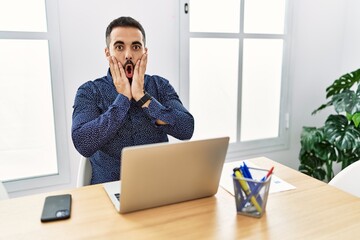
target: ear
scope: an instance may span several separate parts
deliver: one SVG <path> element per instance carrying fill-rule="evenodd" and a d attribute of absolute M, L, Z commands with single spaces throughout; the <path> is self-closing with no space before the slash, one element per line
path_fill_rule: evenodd
<path fill-rule="evenodd" d="M 110 52 L 108 47 L 107 47 L 104 49 L 106 57 L 109 57 L 110 56 Z"/>

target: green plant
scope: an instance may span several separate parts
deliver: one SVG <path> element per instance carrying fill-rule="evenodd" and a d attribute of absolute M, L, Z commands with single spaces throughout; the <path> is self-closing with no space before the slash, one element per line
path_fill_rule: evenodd
<path fill-rule="evenodd" d="M 360 159 L 360 83 L 360 69 L 346 74 L 333 82 L 333 84 L 326 89 L 326 99 L 330 99 L 327 103 L 322 105 L 311 113 L 313 115 L 325 108 L 333 106 L 336 113 L 329 115 L 323 126 L 319 128 L 313 127 L 303 127 L 301 135 L 301 148 L 299 156 L 300 163 L 299 170 L 304 173 L 320 180 L 330 181 L 334 177 L 333 166 L 334 162 L 341 164 L 341 169 L 343 169 L 352 163 Z"/>

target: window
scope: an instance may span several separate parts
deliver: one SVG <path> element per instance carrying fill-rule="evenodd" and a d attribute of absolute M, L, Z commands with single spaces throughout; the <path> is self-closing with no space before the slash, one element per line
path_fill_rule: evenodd
<path fill-rule="evenodd" d="M 0 106 L 2 113 L 0 128 L 0 180 L 5 182 L 7 189 L 11 192 L 63 183 L 69 180 L 67 142 L 66 138 L 63 83 L 61 73 L 61 62 L 57 8 L 57 1 L 43 0 L 0 0 L 1 5 L 0 14 Z"/>
<path fill-rule="evenodd" d="M 288 0 L 225 0 L 221 2 L 213 0 L 180 0 L 180 15 L 180 95 L 195 118 L 195 126 L 194 139 L 213 137 L 224 135 L 230 136 L 229 158 L 249 154 L 254 154 L 270 150 L 281 149 L 287 147 L 289 116 L 287 109 L 287 97 L 288 48 L 289 44 L 288 23 Z"/>

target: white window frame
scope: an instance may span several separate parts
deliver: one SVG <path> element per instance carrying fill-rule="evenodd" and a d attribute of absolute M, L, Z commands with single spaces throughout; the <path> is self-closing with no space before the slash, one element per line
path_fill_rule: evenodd
<path fill-rule="evenodd" d="M 281 87 L 280 107 L 279 132 L 278 137 L 244 142 L 238 141 L 229 145 L 227 156 L 227 161 L 241 157 L 253 155 L 259 155 L 268 152 L 283 150 L 289 148 L 289 141 L 290 137 L 289 130 L 290 126 L 289 101 L 289 91 L 290 49 L 291 45 L 290 40 L 290 31 L 292 10 L 290 1 L 286 0 L 286 8 L 284 34 L 254 34 L 244 33 L 244 2 L 247 0 L 240 0 L 240 29 L 239 33 L 204 33 L 197 32 L 193 33 L 189 31 L 190 22 L 189 15 L 186 10 L 191 11 L 191 0 L 180 0 L 180 79 L 179 94 L 185 106 L 189 109 L 189 88 L 190 84 L 189 69 L 190 56 L 189 49 L 190 38 L 236 38 L 240 40 L 239 47 L 238 88 L 238 101 L 237 124 L 239 129 L 241 114 L 241 97 L 242 75 L 242 66 L 243 44 L 244 39 L 282 39 L 284 42 Z M 237 139 L 240 139 L 240 131 L 237 129 Z M 208 103 L 212 104 L 210 98 Z"/>
<path fill-rule="evenodd" d="M 22 191 L 51 186 L 70 183 L 70 163 L 69 159 L 66 120 L 64 83 L 62 73 L 62 61 L 58 9 L 58 0 L 45 0 L 47 21 L 47 32 L 33 32 L 11 31 L 0 31 L 0 39 L 43 39 L 48 41 L 52 91 L 55 126 L 56 147 L 57 157 L 58 173 L 53 175 L 49 175 L 23 179 L 4 181 L 4 185 L 9 193 Z"/>

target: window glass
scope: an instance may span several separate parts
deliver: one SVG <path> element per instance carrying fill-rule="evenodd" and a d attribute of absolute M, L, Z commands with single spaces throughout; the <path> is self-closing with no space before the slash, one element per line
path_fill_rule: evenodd
<path fill-rule="evenodd" d="M 288 144 L 289 132 L 285 130 L 289 127 L 288 103 L 287 102 L 289 57 L 288 46 L 290 40 L 287 10 L 291 8 L 291 1 L 285 0 L 226 0 L 222 1 L 192 0 L 180 0 L 184 7 L 189 6 L 189 14 L 181 10 L 180 19 L 180 69 L 180 93 L 195 118 L 195 127 L 194 138 L 204 138 L 222 135 L 229 135 L 231 142 L 228 153 L 228 158 L 237 158 L 251 154 L 256 154 L 285 148 Z M 226 24 L 222 21 L 227 21 L 227 14 L 234 17 Z"/>
<path fill-rule="evenodd" d="M 55 136 L 51 82 L 49 58 L 49 48 L 47 40 L 26 40 L 0 39 L 0 107 L 1 111 L 0 138 L 0 176 L 3 181 L 37 176 L 53 174 L 58 172 L 57 165 Z"/>
<path fill-rule="evenodd" d="M 46 15 L 45 0 L 0 0 L 0 31 L 15 31 L 38 32 L 46 32 L 47 30 Z"/>
<path fill-rule="evenodd" d="M 190 91 L 189 95 L 190 103 L 190 112 L 194 114 L 195 122 L 195 127 L 194 138 L 201 138 L 229 135 L 232 142 L 236 142 L 237 116 L 237 100 L 238 72 L 238 63 L 239 39 L 219 39 L 213 38 L 209 39 L 203 38 L 190 38 Z"/>
<path fill-rule="evenodd" d="M 244 32 L 247 33 L 277 34 L 284 34 L 285 4 L 285 0 L 245 0 L 244 12 Z"/>
<path fill-rule="evenodd" d="M 283 40 L 279 39 L 244 39 L 244 46 L 243 60 L 242 93 L 241 120 L 241 141 L 245 141 L 270 138 L 278 137 L 279 129 L 279 121 L 281 88 L 283 44 Z"/>
<path fill-rule="evenodd" d="M 190 15 L 190 32 L 218 32 L 237 33 L 239 32 L 240 14 L 240 0 L 226 0 L 225 2 L 216 0 L 191 0 L 190 5 L 189 11 Z"/>

